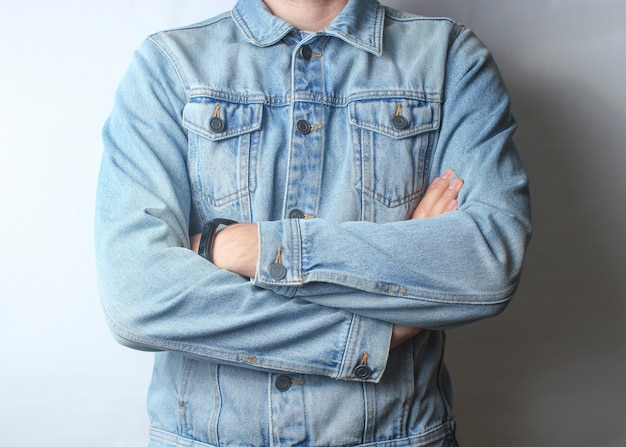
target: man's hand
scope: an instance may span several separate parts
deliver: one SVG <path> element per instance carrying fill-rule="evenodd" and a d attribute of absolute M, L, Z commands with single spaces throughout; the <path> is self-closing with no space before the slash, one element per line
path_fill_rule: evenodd
<path fill-rule="evenodd" d="M 448 168 L 443 175 L 432 182 L 424 196 L 413 213 L 410 219 L 430 218 L 458 209 L 458 205 L 457 196 L 464 182 L 460 179 L 452 179 L 454 171 Z M 412 327 L 396 324 L 394 324 L 393 328 L 390 348 L 395 348 L 421 332 L 421 328 Z"/>
<path fill-rule="evenodd" d="M 454 170 L 448 168 L 441 177 L 435 179 L 431 184 L 412 215 L 410 219 L 428 218 L 437 216 L 458 209 L 457 197 L 460 190 L 463 185 L 463 181 L 457 178 L 453 179 Z"/>

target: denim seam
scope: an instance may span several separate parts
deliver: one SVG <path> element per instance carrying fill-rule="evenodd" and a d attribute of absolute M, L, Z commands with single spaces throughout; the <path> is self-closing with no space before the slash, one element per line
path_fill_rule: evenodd
<path fill-rule="evenodd" d="M 354 341 L 352 341 L 358 337 L 358 324 L 356 321 L 359 317 L 356 315 L 352 315 L 347 335 L 343 354 L 341 364 L 340 363 L 338 374 L 336 378 L 344 380 L 348 380 L 350 378 L 349 373 L 347 369 L 352 365 L 354 348 L 353 347 Z"/>
<path fill-rule="evenodd" d="M 484 305 L 499 304 L 508 301 L 510 297 L 518 286 L 516 284 L 497 293 L 464 293 L 464 294 L 440 292 L 424 291 L 414 287 L 410 287 L 379 281 L 375 281 L 368 278 L 356 275 L 331 271 L 326 272 L 322 271 L 308 272 L 306 283 L 313 282 L 324 282 L 358 288 L 360 290 L 371 292 L 382 295 L 395 296 L 399 296 L 409 299 L 415 299 L 424 301 L 437 302 L 449 304 L 469 304 Z M 491 300 L 478 302 L 460 299 L 453 299 L 461 297 L 473 297 L 487 299 Z"/>
<path fill-rule="evenodd" d="M 175 32 L 188 30 L 192 30 L 209 27 L 214 25 L 225 20 L 232 19 L 230 10 L 214 17 L 210 19 L 199 22 L 194 24 L 178 27 L 166 29 L 152 35 L 166 35 Z"/>
<path fill-rule="evenodd" d="M 365 443 L 349 447 L 426 447 L 433 442 L 444 439 L 455 432 L 455 426 L 456 424 L 454 420 L 448 420 L 430 429 L 426 429 L 418 435 L 385 441 L 377 441 L 369 443 Z M 192 439 L 186 438 L 170 432 L 154 427 L 150 427 L 150 437 L 156 439 L 169 442 L 173 442 L 176 447 L 216 447 L 216 446 Z"/>
<path fill-rule="evenodd" d="M 189 83 L 182 68 L 182 67 L 173 53 L 165 43 L 166 42 L 157 42 L 157 35 L 149 37 L 149 40 L 163 55 L 170 63 L 172 67 L 175 71 L 178 77 L 181 86 L 185 94 L 187 101 L 189 100 Z"/>
<path fill-rule="evenodd" d="M 205 87 L 201 88 L 194 87 L 190 90 L 188 95 L 189 99 L 206 97 L 236 103 L 259 103 L 271 106 L 289 106 L 296 102 L 314 102 L 319 105 L 333 106 L 338 107 L 344 107 L 353 102 L 360 101 L 405 99 L 410 100 L 415 100 L 434 103 L 441 103 L 443 97 L 441 93 L 437 91 L 386 90 L 357 92 L 346 96 L 336 96 L 324 94 L 315 94 L 304 92 L 296 92 L 292 95 L 284 96 L 277 96 L 267 95 L 263 93 L 250 93 L 246 94 L 240 93 L 226 92 Z"/>

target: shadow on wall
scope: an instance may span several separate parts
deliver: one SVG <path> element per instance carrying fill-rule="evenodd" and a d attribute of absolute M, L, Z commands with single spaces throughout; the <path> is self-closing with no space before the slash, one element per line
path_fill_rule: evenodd
<path fill-rule="evenodd" d="M 580 73 L 572 76 L 558 76 L 567 70 L 562 61 L 550 61 L 554 66 L 529 69 L 508 54 L 512 39 L 503 38 L 490 49 L 506 57 L 498 59 L 506 78 L 513 100 L 513 109 L 519 124 L 516 140 L 531 180 L 534 232 L 520 288 L 509 309 L 499 317 L 450 332 L 447 357 L 454 383 L 460 444 L 464 447 L 551 447 L 555 446 L 584 447 L 592 446 L 613 447 L 626 445 L 626 418 L 623 408 L 626 392 L 623 379 L 626 375 L 626 240 L 623 229 L 626 218 L 626 205 L 623 198 L 626 191 L 626 148 L 626 109 L 619 97 L 625 94 L 593 81 L 598 69 L 581 61 Z M 404 0 L 393 2 L 393 7 L 428 16 L 451 16 L 471 26 L 473 14 L 483 2 L 417 2 Z M 491 37 L 498 36 L 491 28 Z"/>

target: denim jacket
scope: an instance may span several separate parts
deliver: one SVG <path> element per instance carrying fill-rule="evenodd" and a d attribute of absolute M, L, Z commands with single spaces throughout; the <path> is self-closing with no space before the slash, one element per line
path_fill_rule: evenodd
<path fill-rule="evenodd" d="M 500 313 L 516 290 L 530 229 L 527 178 L 511 138 L 515 128 L 507 92 L 490 54 L 471 31 L 450 20 L 419 17 L 381 6 L 376 0 L 352 0 L 327 28 L 317 33 L 301 31 L 270 14 L 261 0 L 240 0 L 232 11 L 198 24 L 152 35 L 139 47 L 116 95 L 114 107 L 104 129 L 104 148 L 97 199 L 96 236 L 98 274 L 105 315 L 115 337 L 125 346 L 157 352 L 148 400 L 152 446 L 456 446 L 449 377 L 442 361 L 446 329 Z M 259 223 L 259 259 L 255 278 L 248 279 L 218 268 L 189 249 L 189 235 L 199 233 L 204 222 L 217 217 Z M 459 210 L 428 219 L 409 220 L 430 182 L 450 167 L 466 182 L 459 195 Z M 417 336 L 392 351 L 389 347 L 393 322 L 426 329 Z"/>

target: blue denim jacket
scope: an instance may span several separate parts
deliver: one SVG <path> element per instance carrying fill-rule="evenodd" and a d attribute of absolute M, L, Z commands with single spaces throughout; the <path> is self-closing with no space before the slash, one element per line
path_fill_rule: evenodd
<path fill-rule="evenodd" d="M 352 0 L 328 27 L 318 33 L 302 32 L 270 14 L 261 0 L 240 0 L 232 11 L 196 25 L 151 35 L 139 48 L 117 92 L 114 108 L 104 130 L 104 149 L 97 201 L 96 246 L 101 295 L 107 320 L 117 340 L 130 347 L 157 352 L 148 401 L 152 446 L 456 446 L 449 379 L 442 360 L 446 329 L 494 315 L 503 310 L 516 288 L 530 231 L 527 179 L 511 138 L 516 126 L 509 110 L 509 97 L 490 54 L 471 31 L 447 19 L 422 18 L 384 7 L 373 0 Z M 215 217 L 259 223 L 260 253 L 255 278 L 248 279 L 220 269 L 188 249 L 189 235 L 200 232 L 203 223 Z M 430 219 L 408 220 L 430 182 L 449 167 L 466 181 L 459 198 L 459 210 Z M 388 350 L 393 322 L 427 329 L 392 351 Z"/>

